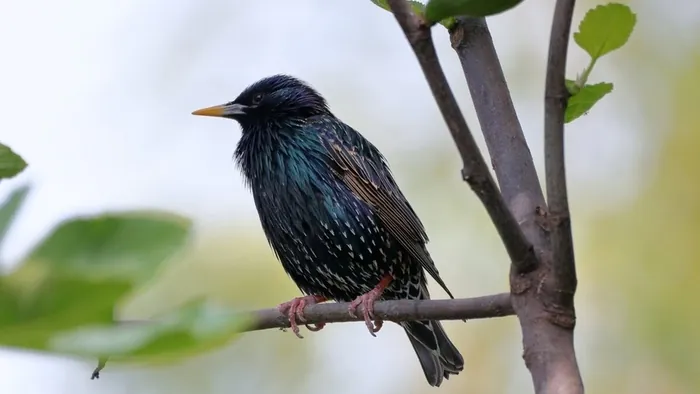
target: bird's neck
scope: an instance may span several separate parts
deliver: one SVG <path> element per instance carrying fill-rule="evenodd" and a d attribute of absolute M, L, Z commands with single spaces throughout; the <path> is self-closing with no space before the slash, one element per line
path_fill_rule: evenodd
<path fill-rule="evenodd" d="M 248 185 L 254 192 L 262 190 L 296 187 L 309 182 L 315 182 L 320 174 L 325 170 L 324 156 L 320 142 L 317 137 L 309 134 L 301 128 L 288 128 L 282 129 L 248 130 L 243 133 L 234 155 Z"/>

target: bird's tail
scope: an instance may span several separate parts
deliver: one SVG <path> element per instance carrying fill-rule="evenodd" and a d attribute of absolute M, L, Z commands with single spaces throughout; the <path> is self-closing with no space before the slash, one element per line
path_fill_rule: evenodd
<path fill-rule="evenodd" d="M 442 383 L 443 379 L 449 379 L 449 375 L 453 374 L 455 375 L 462 371 L 464 366 L 464 360 L 458 349 L 453 344 L 448 337 L 439 321 L 410 321 L 401 323 L 406 332 L 413 347 L 418 357 L 428 383 L 432 386 L 438 386 Z M 421 298 L 430 298 L 427 295 L 427 289 L 424 290 Z"/>

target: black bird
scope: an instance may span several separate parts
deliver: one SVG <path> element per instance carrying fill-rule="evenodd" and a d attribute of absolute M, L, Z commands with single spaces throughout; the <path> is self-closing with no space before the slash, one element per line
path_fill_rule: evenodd
<path fill-rule="evenodd" d="M 261 80 L 248 87 L 232 102 L 195 111 L 194 115 L 223 117 L 236 120 L 242 126 L 242 136 L 233 155 L 252 194 L 266 237 L 285 270 L 306 296 L 279 305 L 280 312 L 288 314 L 294 333 L 300 337 L 296 321 L 304 322 L 303 309 L 307 305 L 328 300 L 351 302 L 350 313 L 354 315 L 358 306 L 362 304 L 365 321 L 372 335 L 381 328 L 382 322 L 372 315 L 375 300 L 410 299 L 429 299 L 425 273 L 429 273 L 452 298 L 425 246 L 428 239 L 422 224 L 395 182 L 385 159 L 378 149 L 358 132 L 334 116 L 323 97 L 307 84 L 291 76 L 275 75 Z M 400 322 L 406 331 L 430 385 L 437 386 L 446 378 L 463 370 L 463 358 L 446 334 L 439 321 Z M 313 331 L 321 330 L 321 326 L 307 327 Z"/>

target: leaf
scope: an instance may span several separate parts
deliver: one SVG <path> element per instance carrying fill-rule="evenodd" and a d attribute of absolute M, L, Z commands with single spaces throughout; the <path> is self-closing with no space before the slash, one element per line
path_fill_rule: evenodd
<path fill-rule="evenodd" d="M 8 179 L 13 177 L 20 173 L 27 167 L 27 163 L 25 162 L 23 158 L 14 152 L 7 146 L 1 143 L 0 144 L 0 179 Z"/>
<path fill-rule="evenodd" d="M 79 218 L 63 222 L 33 250 L 17 269 L 8 276 L 0 277 L 0 345 L 50 351 L 53 337 L 64 331 L 71 331 L 86 325 L 112 324 L 115 307 L 135 288 L 153 276 L 156 271 L 182 247 L 189 233 L 190 222 L 179 216 L 148 212 L 133 212 Z"/>
<path fill-rule="evenodd" d="M 424 4 L 418 1 L 410 0 L 408 1 L 411 6 L 413 11 L 417 15 L 423 15 L 424 8 L 425 8 Z M 390 12 L 392 11 L 389 5 L 387 0 L 371 0 L 374 4 Z"/>
<path fill-rule="evenodd" d="M 585 114 L 602 98 L 613 90 L 613 84 L 604 82 L 596 84 L 583 86 L 578 93 L 569 98 L 565 116 L 565 122 L 568 123 Z"/>
<path fill-rule="evenodd" d="M 0 207 L 0 247 L 12 223 L 17 212 L 22 205 L 29 191 L 29 186 L 24 186 L 12 192 L 12 193 L 8 198 Z"/>
<path fill-rule="evenodd" d="M 423 3 L 413 0 L 409 0 L 409 4 L 411 5 L 413 12 L 417 15 L 423 15 L 425 7 Z M 389 5 L 387 0 L 371 0 L 374 4 L 387 11 L 391 12 L 391 9 Z M 439 23 L 446 27 L 446 28 L 450 29 L 455 22 L 455 18 L 447 18 L 440 21 Z"/>
<path fill-rule="evenodd" d="M 588 11 L 579 26 L 579 31 L 573 34 L 575 42 L 590 55 L 594 61 L 602 56 L 623 46 L 628 40 L 633 30 L 636 23 L 636 16 L 627 5 L 614 3 L 598 6 Z"/>
<path fill-rule="evenodd" d="M 428 21 L 432 23 L 436 23 L 447 18 L 461 16 L 483 17 L 497 14 L 512 8 L 521 3 L 523 0 L 430 0 L 425 7 L 425 16 Z"/>
<path fill-rule="evenodd" d="M 576 81 L 567 79 L 565 81 L 565 86 L 570 95 L 574 95 L 578 93 L 580 89 Z"/>
<path fill-rule="evenodd" d="M 129 322 L 116 325 L 108 325 L 84 327 L 55 336 L 52 340 L 50 346 L 52 350 L 70 354 L 134 361 L 170 361 L 229 341 L 250 326 L 251 316 L 247 313 L 239 313 L 233 312 L 219 305 L 201 300 L 197 300 L 149 322 Z"/>
<path fill-rule="evenodd" d="M 151 278 L 162 262 L 171 256 L 186 240 L 190 226 L 190 221 L 180 216 L 158 212 L 135 211 L 126 213 L 76 218 L 63 223 L 29 255 L 29 262 L 44 261 L 49 265 L 53 273 L 73 277 L 77 276 L 92 280 L 113 280 L 117 278 L 135 284 Z"/>

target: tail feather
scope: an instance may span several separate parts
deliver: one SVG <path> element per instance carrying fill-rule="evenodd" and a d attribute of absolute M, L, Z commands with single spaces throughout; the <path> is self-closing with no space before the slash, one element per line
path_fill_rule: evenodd
<path fill-rule="evenodd" d="M 455 375 L 463 370 L 464 362 L 462 355 L 447 336 L 442 326 L 439 321 L 414 321 L 401 323 L 408 335 L 410 341 L 418 357 L 428 383 L 432 386 L 438 387 L 442 383 L 443 379 L 449 379 L 449 375 Z"/>

